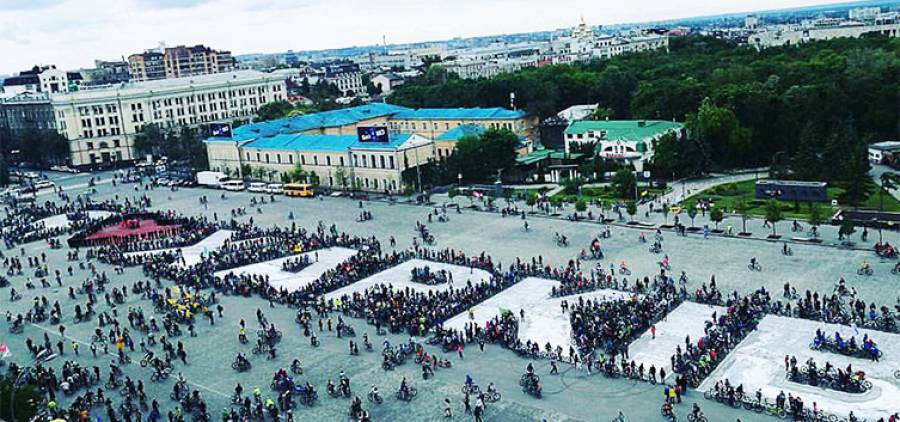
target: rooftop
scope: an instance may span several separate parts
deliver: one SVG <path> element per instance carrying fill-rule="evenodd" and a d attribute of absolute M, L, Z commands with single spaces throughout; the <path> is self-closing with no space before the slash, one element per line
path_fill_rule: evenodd
<path fill-rule="evenodd" d="M 518 110 L 511 110 L 499 108 L 437 108 L 409 109 L 398 113 L 393 117 L 400 120 L 439 120 L 443 119 L 450 120 L 472 120 L 519 119 L 525 117 L 525 112 Z"/>
<path fill-rule="evenodd" d="M 882 151 L 893 151 L 900 150 L 900 141 L 883 141 L 869 145 L 869 148 L 872 149 Z"/>
<path fill-rule="evenodd" d="M 385 143 L 367 142 L 359 142 L 356 135 L 289 134 L 280 134 L 275 136 L 254 140 L 242 145 L 242 148 L 253 148 L 298 151 L 320 151 L 345 152 L 349 149 L 361 149 L 390 150 L 399 147 L 414 135 L 405 134 L 390 135 L 389 142 Z"/>
<path fill-rule="evenodd" d="M 393 114 L 407 109 L 403 107 L 380 103 L 371 104 L 358 106 L 262 122 L 247 124 L 234 129 L 233 138 L 224 140 L 246 140 L 264 137 L 270 137 L 281 134 L 294 134 L 310 130 L 355 124 L 362 121 Z M 221 138 L 210 138 L 211 141 L 222 140 Z"/>
<path fill-rule="evenodd" d="M 453 128 L 436 137 L 435 140 L 440 141 L 456 141 L 467 136 L 478 136 L 485 132 L 485 128 L 481 126 L 473 124 L 465 124 Z"/>
<path fill-rule="evenodd" d="M 669 131 L 682 129 L 684 124 L 676 122 L 653 120 L 581 120 L 571 123 L 564 133 L 567 134 L 584 134 L 591 131 L 606 131 L 605 139 L 616 140 L 638 141 L 657 136 Z"/>
<path fill-rule="evenodd" d="M 161 92 L 197 87 L 281 80 L 282 76 L 251 70 L 240 71 L 201 75 L 179 78 L 171 78 L 136 82 L 138 81 L 78 89 L 78 91 L 54 95 L 53 101 L 64 102 L 86 99 L 134 95 L 138 95 L 156 91 Z"/>

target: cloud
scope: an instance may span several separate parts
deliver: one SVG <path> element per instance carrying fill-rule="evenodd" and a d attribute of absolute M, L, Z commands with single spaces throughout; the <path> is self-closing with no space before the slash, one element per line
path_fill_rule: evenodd
<path fill-rule="evenodd" d="M 55 6 L 64 2 L 66 0 L 0 0 L 0 10 L 12 11 L 15 10 L 38 10 Z"/>
<path fill-rule="evenodd" d="M 136 0 L 137 6 L 152 9 L 188 9 L 196 7 L 208 2 L 212 0 Z"/>

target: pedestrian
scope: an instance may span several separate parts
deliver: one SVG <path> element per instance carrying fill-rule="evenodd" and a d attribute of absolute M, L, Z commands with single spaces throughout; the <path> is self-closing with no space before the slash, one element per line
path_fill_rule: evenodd
<path fill-rule="evenodd" d="M 451 406 L 450 399 L 445 397 L 444 402 L 444 414 L 445 418 L 452 418 L 452 411 Z"/>
<path fill-rule="evenodd" d="M 467 391 L 464 395 L 463 404 L 464 402 L 464 409 L 465 413 L 471 413 L 470 396 L 468 392 Z"/>
<path fill-rule="evenodd" d="M 655 339 L 656 333 L 656 328 L 655 324 L 653 325 L 651 325 L 650 332 L 651 330 L 652 339 Z"/>
<path fill-rule="evenodd" d="M 481 339 L 479 340 L 479 344 L 480 352 L 483 353 L 484 353 L 484 349 L 485 343 L 483 339 Z"/>
<path fill-rule="evenodd" d="M 463 349 L 462 344 L 458 344 L 457 347 L 458 358 L 463 359 Z"/>
<path fill-rule="evenodd" d="M 75 355 L 78 356 L 79 354 L 79 344 L 75 341 L 73 341 L 72 344 L 72 348 Z"/>

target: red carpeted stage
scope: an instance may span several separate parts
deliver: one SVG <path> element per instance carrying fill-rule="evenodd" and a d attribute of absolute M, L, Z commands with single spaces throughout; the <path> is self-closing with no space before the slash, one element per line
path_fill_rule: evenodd
<path fill-rule="evenodd" d="M 165 237 L 176 234 L 180 231 L 180 225 L 160 225 L 154 220 L 150 219 L 146 220 L 133 219 L 129 219 L 124 221 L 102 229 L 86 237 L 85 240 L 91 243 L 116 243 L 122 240 L 134 240 Z"/>

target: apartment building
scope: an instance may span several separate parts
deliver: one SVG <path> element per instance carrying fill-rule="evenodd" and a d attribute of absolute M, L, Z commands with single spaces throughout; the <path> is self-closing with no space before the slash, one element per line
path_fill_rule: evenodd
<path fill-rule="evenodd" d="M 228 72 L 234 70 L 236 63 L 230 52 L 211 49 L 203 45 L 166 47 L 162 51 L 149 50 L 142 53 L 129 56 L 128 61 L 134 81 L 142 81 L 169 78 L 176 78 Z"/>
<path fill-rule="evenodd" d="M 4 79 L 3 84 L 3 92 L 9 94 L 17 94 L 27 92 L 37 92 L 48 93 L 67 92 L 71 89 L 77 89 L 77 86 L 81 83 L 82 77 L 79 72 L 69 72 L 57 69 L 55 65 L 46 65 L 44 66 L 35 66 L 31 69 L 20 72 L 18 75 Z"/>
<path fill-rule="evenodd" d="M 280 76 L 252 71 L 242 71 L 193 77 L 131 83 L 54 95 L 51 99 L 57 130 L 69 139 L 71 166 L 96 166 L 137 159 L 132 149 L 134 137 L 143 125 L 155 124 L 164 129 L 172 129 L 184 126 L 193 126 L 211 122 L 253 118 L 260 106 L 266 103 L 286 99 L 285 81 Z"/>

